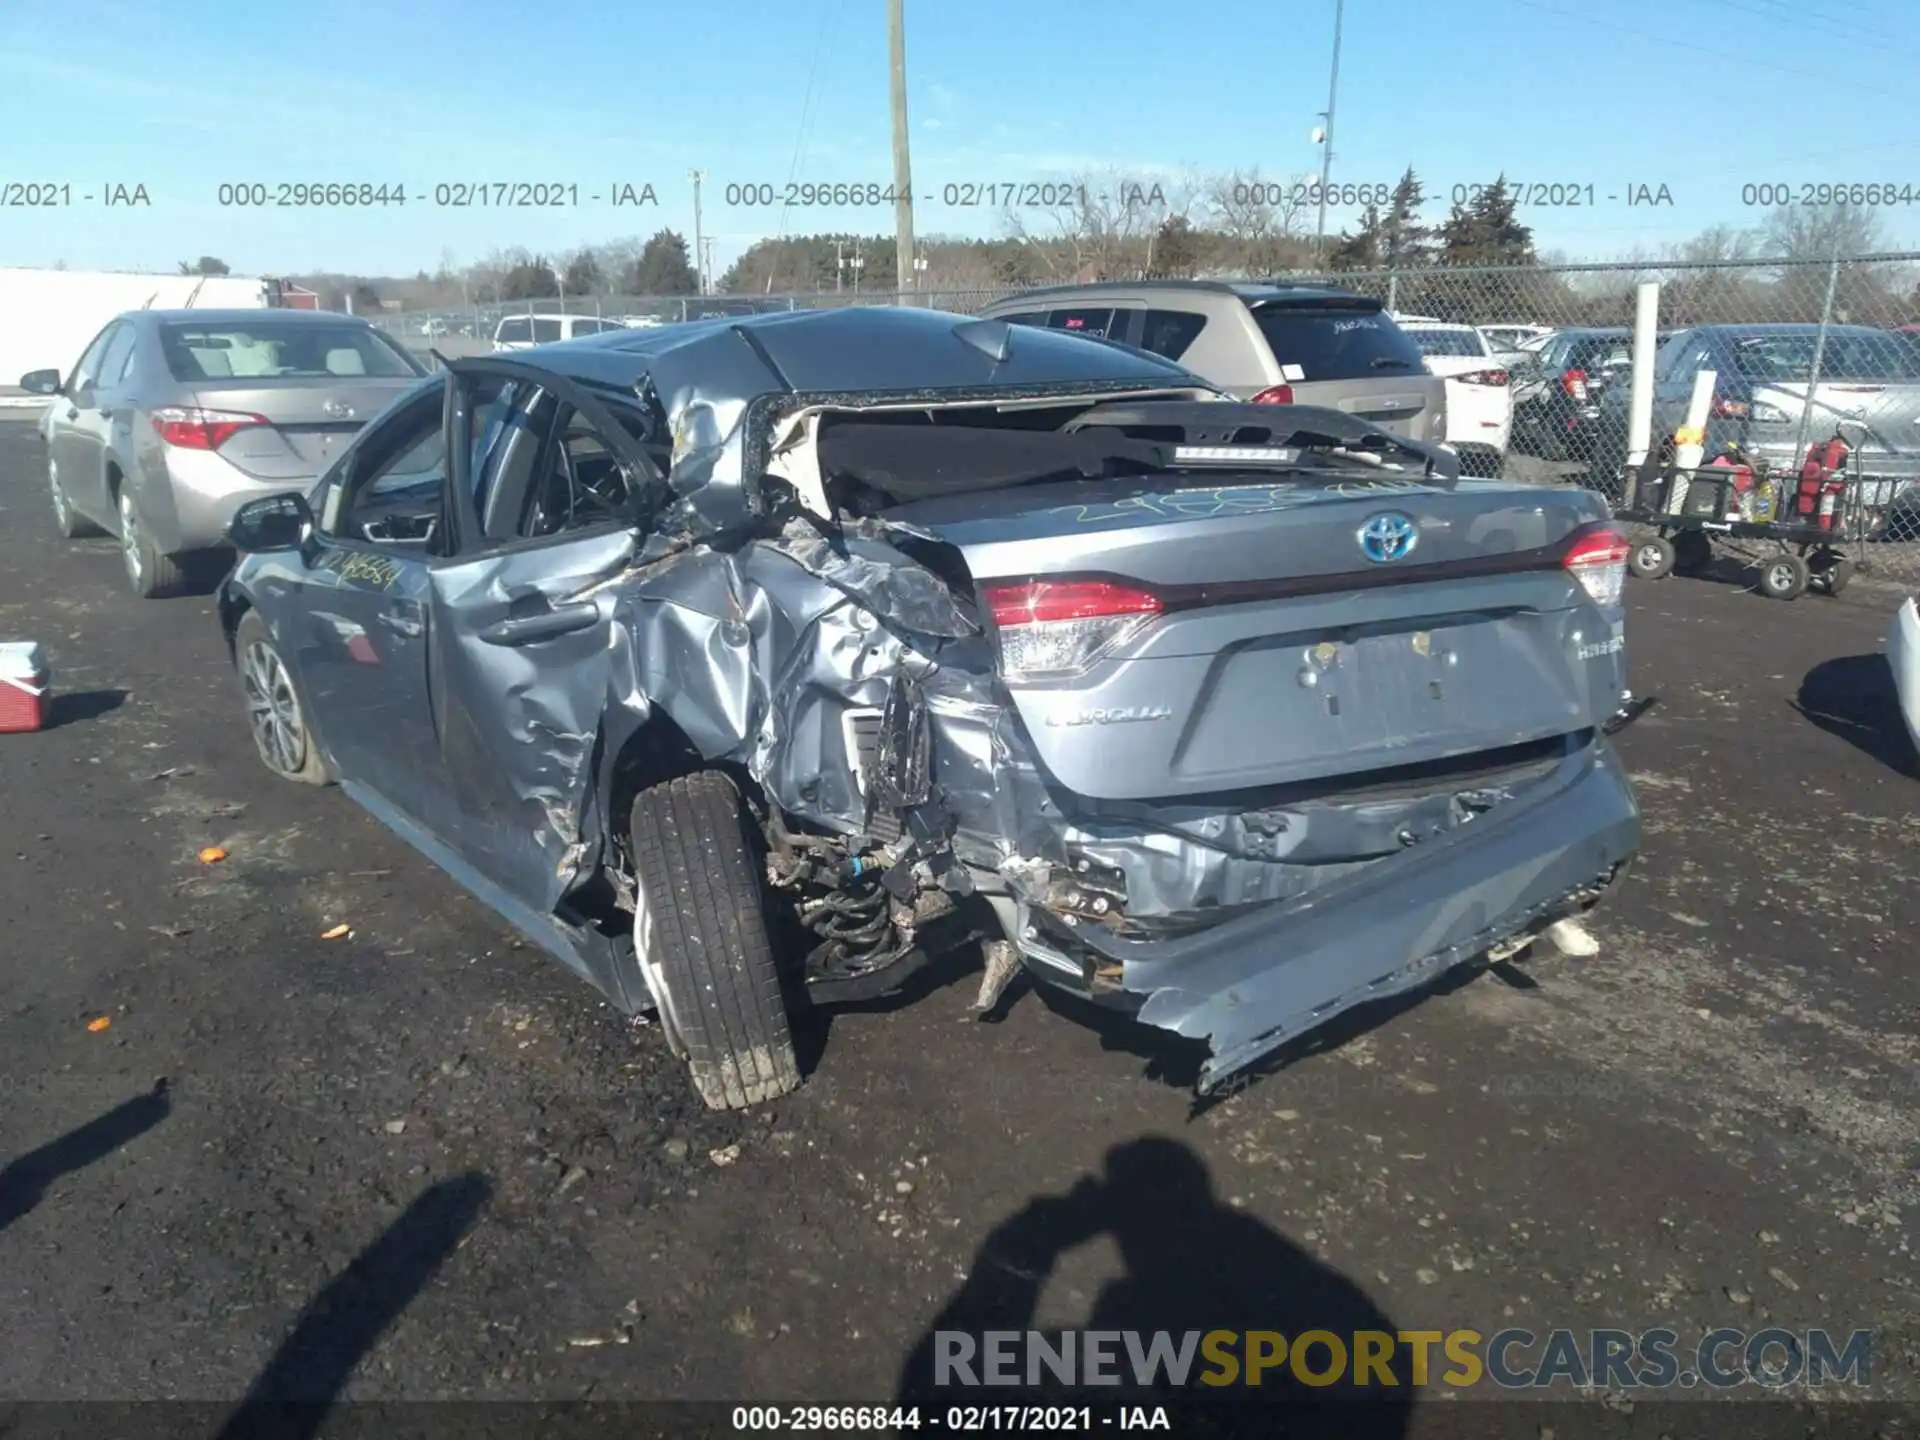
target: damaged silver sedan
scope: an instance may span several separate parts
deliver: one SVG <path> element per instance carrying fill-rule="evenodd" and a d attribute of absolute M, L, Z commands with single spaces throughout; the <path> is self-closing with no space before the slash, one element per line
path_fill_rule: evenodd
<path fill-rule="evenodd" d="M 864 308 L 661 326 L 447 365 L 373 421 L 309 494 L 265 497 L 235 517 L 239 562 L 219 604 L 260 756 L 279 775 L 342 789 L 631 1014 L 654 1013 L 710 1106 L 747 1107 L 800 1084 L 788 1020 L 801 1006 L 885 993 L 933 952 L 977 944 L 987 1005 L 1018 971 L 1209 1045 L 1203 1092 L 1356 1003 L 1404 991 L 1593 906 L 1638 848 L 1639 814 L 1608 734 L 1626 711 L 1621 596 L 1627 547 L 1595 494 L 1459 480 L 1452 455 L 1327 409 L 1233 403 L 1156 356 L 1080 337 L 916 309 Z"/>

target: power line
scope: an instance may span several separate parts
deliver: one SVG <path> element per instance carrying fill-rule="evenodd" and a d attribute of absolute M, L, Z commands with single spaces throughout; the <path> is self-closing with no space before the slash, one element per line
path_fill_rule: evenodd
<path fill-rule="evenodd" d="M 832 5 L 832 24 L 823 23 L 818 27 L 814 52 L 810 63 L 800 120 L 796 130 L 795 146 L 789 172 L 789 183 L 796 181 L 810 146 L 811 132 L 815 118 L 816 88 L 820 77 L 822 56 L 834 48 L 844 18 L 846 0 L 822 0 L 822 21 L 826 22 L 827 8 Z M 782 204 L 776 235 L 784 238 L 791 205 L 790 198 Z"/>
<path fill-rule="evenodd" d="M 1790 76 L 1804 84 L 1808 78 L 1807 70 L 1726 53 L 1721 47 L 1674 39 L 1671 35 L 1663 35 L 1598 19 L 1581 13 L 1551 7 L 1534 0 L 1506 0 L 1510 4 L 1652 42 L 1668 50 L 1685 50 L 1708 55 L 1727 67 L 1766 70 Z M 1863 84 L 1849 78 L 1845 85 L 1849 91 L 1877 94 L 1910 102 L 1911 94 Z"/>
<path fill-rule="evenodd" d="M 1854 44 L 1889 45 L 1899 43 L 1894 36 L 1862 27 L 1847 19 L 1783 0 L 1709 0 L 1714 4 L 1778 24 L 1803 29 L 1812 29 Z M 1752 8 L 1757 4 L 1768 5 L 1768 10 Z"/>

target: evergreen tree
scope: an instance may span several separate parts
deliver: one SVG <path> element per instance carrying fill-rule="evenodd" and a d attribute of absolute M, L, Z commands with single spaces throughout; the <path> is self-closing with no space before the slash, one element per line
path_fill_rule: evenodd
<path fill-rule="evenodd" d="M 1386 214 L 1381 223 L 1378 248 L 1380 263 L 1389 268 L 1402 269 L 1428 263 L 1431 259 L 1432 230 L 1419 222 L 1419 213 L 1425 202 L 1424 189 L 1413 168 L 1409 166 L 1394 188 Z"/>
<path fill-rule="evenodd" d="M 1369 204 L 1363 212 L 1359 228 L 1355 233 L 1342 232 L 1328 258 L 1329 268 L 1338 271 L 1356 271 L 1377 269 L 1381 262 L 1381 246 L 1383 219 L 1376 204 Z"/>
<path fill-rule="evenodd" d="M 1502 176 L 1465 203 L 1455 203 L 1446 223 L 1440 229 L 1443 263 L 1466 266 L 1523 265 L 1535 263 L 1532 230 L 1517 219 L 1515 198 Z"/>

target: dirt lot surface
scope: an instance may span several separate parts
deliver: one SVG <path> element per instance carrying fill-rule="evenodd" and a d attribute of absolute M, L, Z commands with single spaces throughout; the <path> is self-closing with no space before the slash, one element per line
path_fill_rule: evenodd
<path fill-rule="evenodd" d="M 1895 597 L 1870 585 L 1783 605 L 1707 580 L 1633 585 L 1634 683 L 1663 703 L 1620 738 L 1646 812 L 1643 862 L 1595 924 L 1603 953 L 1478 974 L 1355 1024 L 1221 1103 L 1195 1108 L 1191 1055 L 1019 994 L 997 1024 L 969 1019 L 970 977 L 938 971 L 908 999 L 836 1015 L 811 1033 L 805 1087 L 760 1114 L 705 1113 L 654 1029 L 632 1028 L 344 798 L 273 781 L 252 755 L 209 598 L 133 601 L 111 542 L 55 540 L 32 428 L 0 423 L 0 637 L 43 640 L 57 669 L 57 725 L 0 746 L 0 1400 L 443 1397 L 887 1401 L 938 1316 L 962 1328 L 1582 1329 L 1874 1329 L 1872 1390 L 1913 1399 L 1920 1324 L 1913 1218 L 1920 1213 L 1920 1013 L 1916 1009 L 1920 787 L 1877 657 Z M 1412 1434 L 1451 1405 L 1438 1394 L 1414 1407 Z"/>

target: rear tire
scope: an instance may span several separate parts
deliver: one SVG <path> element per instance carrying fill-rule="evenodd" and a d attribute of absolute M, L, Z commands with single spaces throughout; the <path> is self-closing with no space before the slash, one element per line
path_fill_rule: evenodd
<path fill-rule="evenodd" d="M 1850 558 L 1829 551 L 1814 557 L 1810 568 L 1813 584 L 1830 597 L 1837 597 L 1843 592 L 1852 576 L 1854 565 Z"/>
<path fill-rule="evenodd" d="M 1757 586 L 1763 596 L 1778 600 L 1793 600 L 1799 598 L 1808 588 L 1810 573 L 1806 562 L 1798 556 L 1789 553 L 1771 557 L 1760 564 Z"/>
<path fill-rule="evenodd" d="M 636 879 L 635 952 L 674 1050 L 686 1061 L 696 1091 L 712 1110 L 738 1110 L 787 1094 L 800 1086 L 800 1075 L 765 910 L 765 899 L 741 796 L 729 778 L 716 771 L 703 771 L 648 788 L 633 801 L 628 841 Z"/>
<path fill-rule="evenodd" d="M 1671 572 L 1677 558 L 1674 544 L 1662 536 L 1648 536 L 1634 543 L 1628 562 L 1629 571 L 1638 578 L 1648 580 L 1663 578 Z"/>
<path fill-rule="evenodd" d="M 120 522 L 120 544 L 123 563 L 133 594 L 142 599 L 164 598 L 180 593 L 186 586 L 186 574 L 173 557 L 162 554 L 155 548 L 139 518 L 133 496 L 123 482 L 115 499 Z"/>

